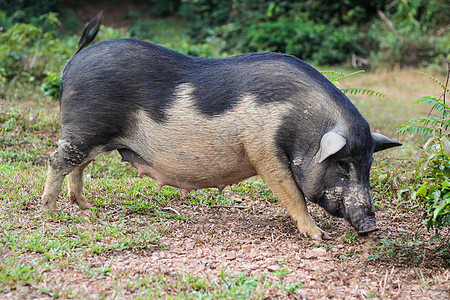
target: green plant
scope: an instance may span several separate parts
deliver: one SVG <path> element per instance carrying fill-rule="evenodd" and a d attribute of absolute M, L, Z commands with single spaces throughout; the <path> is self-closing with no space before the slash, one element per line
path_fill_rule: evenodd
<path fill-rule="evenodd" d="M 46 75 L 47 75 L 44 79 L 42 85 L 40 86 L 40 90 L 44 93 L 42 94 L 50 96 L 54 99 L 56 99 L 59 97 L 60 87 L 60 77 L 58 73 L 53 71 L 45 71 Z"/>
<path fill-rule="evenodd" d="M 17 0 L 16 1 L 4 0 L 0 0 L 0 11 L 14 23 L 18 22 L 23 23 L 29 23 L 38 24 L 42 23 L 42 19 L 39 17 L 42 15 L 49 12 L 56 12 L 60 11 L 62 0 L 31 1 Z M 3 25 L 0 21 L 0 26 L 4 26 Z"/>
<path fill-rule="evenodd" d="M 328 78 L 334 85 L 339 86 L 339 83 L 343 80 L 349 77 L 365 72 L 364 70 L 360 70 L 350 73 L 341 72 L 332 70 L 322 70 L 324 71 L 319 71 Z M 364 88 L 342 88 L 341 91 L 345 94 L 352 94 L 354 95 L 358 94 L 365 95 L 376 96 L 380 98 L 385 98 L 388 96 L 387 95 L 381 92 L 370 89 Z"/>
<path fill-rule="evenodd" d="M 390 264 L 404 264 L 410 266 L 422 266 L 427 263 L 427 257 L 432 257 L 437 260 L 431 264 L 443 267 L 448 266 L 450 262 L 449 257 L 449 251 L 447 246 L 439 247 L 433 247 L 429 242 L 425 241 L 420 237 L 420 232 L 413 235 L 403 235 L 393 239 L 385 238 L 379 239 L 381 240 L 370 242 L 374 246 L 369 250 L 369 254 L 366 259 L 367 261 L 386 262 Z"/>
<path fill-rule="evenodd" d="M 9 258 L 0 263 L 0 292 L 7 284 L 12 289 L 16 288 L 17 285 L 31 285 L 42 280 L 42 275 L 40 275 L 37 269 L 27 264 L 18 261 L 11 258 Z"/>
<path fill-rule="evenodd" d="M 446 5 L 445 1 L 435 0 L 426 1 L 414 0 L 410 1 L 394 0 L 385 6 L 382 12 L 378 12 L 380 18 L 374 19 L 368 27 L 366 36 L 368 41 L 367 46 L 372 45 L 372 50 L 371 57 L 375 64 L 379 63 L 383 64 L 396 64 L 401 65 L 426 66 L 432 63 L 440 64 L 446 61 L 448 53 L 448 30 L 444 29 L 448 24 L 448 18 L 445 17 Z"/>
<path fill-rule="evenodd" d="M 189 34 L 195 42 L 203 42 L 209 37 L 214 37 L 224 42 L 222 51 L 238 50 L 242 52 L 257 51 L 278 51 L 291 54 L 316 64 L 331 64 L 348 62 L 355 57 L 362 58 L 361 63 L 375 65 L 382 63 L 406 65 L 427 65 L 444 61 L 448 52 L 448 19 L 445 14 L 446 2 L 441 0 L 421 1 L 423 0 L 364 1 L 364 5 L 356 1 L 296 1 L 292 0 L 260 1 L 250 1 L 184 0 L 178 12 L 188 19 Z"/>
<path fill-rule="evenodd" d="M 287 275 L 289 275 L 290 271 L 288 268 L 278 268 L 275 272 L 276 275 L 278 275 L 279 279 L 276 283 L 275 281 L 274 284 L 284 291 L 289 295 L 291 295 L 295 293 L 297 289 L 304 285 L 300 282 L 296 282 L 292 284 L 288 285 L 284 283 L 284 280 Z"/>
<path fill-rule="evenodd" d="M 316 23 L 311 20 L 308 13 L 292 14 L 293 13 L 280 16 L 275 20 L 267 19 L 251 24 L 248 30 L 247 39 L 248 50 L 253 51 L 259 51 L 264 50 L 289 53 L 302 59 L 310 61 L 320 65 L 340 63 L 350 59 L 352 53 L 359 55 L 366 55 L 366 53 L 362 48 L 358 46 L 362 37 L 361 33 L 357 31 L 358 27 L 355 25 L 342 25 L 336 28 L 330 33 L 329 29 L 330 25 L 326 24 Z"/>
<path fill-rule="evenodd" d="M 413 199 L 421 202 L 425 208 L 424 218 L 428 229 L 434 227 L 438 235 L 438 229 L 444 226 L 450 225 L 450 134 L 448 130 L 450 125 L 450 107 L 446 102 L 446 97 L 449 91 L 448 86 L 450 71 L 450 63 L 445 85 L 426 73 L 425 75 L 429 77 L 443 89 L 442 95 L 438 98 L 427 96 L 417 99 L 412 103 L 421 103 L 431 106 L 430 111 L 426 117 L 417 118 L 409 121 L 399 127 L 398 133 L 402 134 L 406 133 L 424 135 L 428 138 L 420 145 L 421 149 L 418 155 L 417 166 L 413 175 L 413 183 L 405 190 L 410 192 Z"/>
<path fill-rule="evenodd" d="M 7 73 L 2 77 L 10 78 L 19 77 L 23 80 L 27 80 L 31 82 L 42 76 L 43 72 L 56 62 L 61 55 L 62 45 L 61 40 L 55 38 L 55 29 L 60 23 L 55 13 L 48 13 L 40 17 L 42 25 L 29 24 L 23 23 L 14 23 L 11 27 L 4 31 L 0 31 L 0 67 L 4 69 L 3 73 Z"/>
<path fill-rule="evenodd" d="M 347 230 L 347 235 L 345 236 L 341 236 L 342 241 L 345 243 L 352 244 L 356 236 L 356 233 L 355 232 L 351 232 L 348 228 Z"/>

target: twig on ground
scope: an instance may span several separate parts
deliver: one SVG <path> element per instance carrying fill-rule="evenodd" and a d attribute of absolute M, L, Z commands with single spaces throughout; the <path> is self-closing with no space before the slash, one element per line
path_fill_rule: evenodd
<path fill-rule="evenodd" d="M 176 215 L 181 216 L 181 215 L 176 209 L 169 207 L 164 207 L 160 209 L 165 210 L 169 210 L 175 213 Z"/>
<path fill-rule="evenodd" d="M 181 216 L 181 214 L 175 209 L 171 207 L 163 207 L 165 206 L 155 198 L 151 198 L 138 191 L 136 193 L 140 195 L 150 201 L 154 200 L 161 206 L 164 206 L 160 208 L 162 210 L 169 210 L 175 213 L 176 215 Z M 159 210 L 154 209 L 157 211 Z"/>
<path fill-rule="evenodd" d="M 232 209 L 230 208 L 245 209 L 251 209 L 251 207 L 247 206 L 237 206 L 221 205 L 212 205 L 209 207 L 214 208 L 225 208 Z"/>

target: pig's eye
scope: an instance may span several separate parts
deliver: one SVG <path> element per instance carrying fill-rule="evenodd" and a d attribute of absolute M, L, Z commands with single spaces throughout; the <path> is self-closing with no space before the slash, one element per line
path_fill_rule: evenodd
<path fill-rule="evenodd" d="M 349 173 L 350 168 L 349 163 L 348 163 L 345 161 L 338 161 L 338 166 L 341 170 L 347 174 L 348 173 Z"/>

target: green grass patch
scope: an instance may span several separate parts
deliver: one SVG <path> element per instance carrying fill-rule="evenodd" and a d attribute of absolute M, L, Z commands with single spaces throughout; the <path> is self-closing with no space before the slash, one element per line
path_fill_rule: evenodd
<path fill-rule="evenodd" d="M 39 271 L 35 267 L 10 257 L 0 262 L 0 291 L 4 290 L 7 286 L 11 289 L 15 289 L 19 286 L 24 285 L 33 285 L 37 283 L 42 280 L 42 276 Z"/>

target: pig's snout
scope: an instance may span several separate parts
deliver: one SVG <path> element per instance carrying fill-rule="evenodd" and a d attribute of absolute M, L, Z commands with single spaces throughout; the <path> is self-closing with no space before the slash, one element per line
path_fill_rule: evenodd
<path fill-rule="evenodd" d="M 350 212 L 349 217 L 350 217 L 350 221 L 352 225 L 357 231 L 359 235 L 366 235 L 371 232 L 376 231 L 379 229 L 376 225 L 376 220 L 374 214 L 371 209 L 358 208 Z"/>
<path fill-rule="evenodd" d="M 352 225 L 357 231 L 359 235 L 366 235 L 371 232 L 379 230 L 379 229 L 376 225 L 376 221 L 374 212 L 371 206 L 357 206 L 351 208 L 347 210 L 347 215 Z"/>
<path fill-rule="evenodd" d="M 380 229 L 376 226 L 376 222 L 375 217 L 370 217 L 368 218 L 367 218 L 357 227 L 358 235 L 362 236 L 366 235 L 371 232 L 373 232 L 378 230 Z"/>

